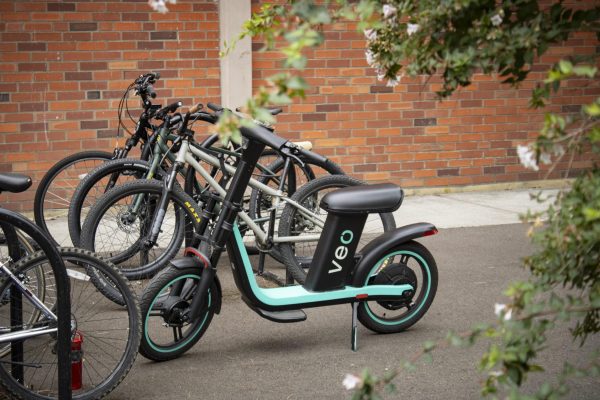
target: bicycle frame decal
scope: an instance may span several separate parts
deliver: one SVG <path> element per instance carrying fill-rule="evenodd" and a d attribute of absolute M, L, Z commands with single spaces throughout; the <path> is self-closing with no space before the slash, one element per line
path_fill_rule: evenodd
<path fill-rule="evenodd" d="M 195 210 L 190 203 L 186 201 L 184 204 L 185 204 L 188 209 L 193 215 L 198 223 L 202 222 L 199 216 Z"/>

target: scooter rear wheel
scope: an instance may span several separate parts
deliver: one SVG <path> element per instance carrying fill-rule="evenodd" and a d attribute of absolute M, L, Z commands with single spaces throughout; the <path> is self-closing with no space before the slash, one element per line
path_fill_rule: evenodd
<path fill-rule="evenodd" d="M 197 268 L 188 268 L 180 269 L 172 267 L 168 267 L 155 276 L 144 292 L 141 302 L 142 318 L 143 318 L 142 337 L 139 352 L 145 357 L 154 361 L 166 361 L 179 357 L 196 344 L 201 338 L 209 326 L 215 311 L 215 301 L 214 296 L 218 296 L 218 290 L 214 281 L 211 284 L 205 300 L 203 309 L 195 320 L 187 320 L 186 315 L 201 279 L 201 270 Z"/>
<path fill-rule="evenodd" d="M 423 317 L 432 303 L 436 293 L 438 278 L 437 267 L 434 259 L 430 252 L 420 243 L 413 241 L 409 241 L 394 248 L 373 267 L 366 280 L 365 285 L 390 284 L 411 284 L 414 288 L 414 292 L 405 299 L 394 301 L 368 301 L 360 303 L 358 310 L 358 319 L 367 328 L 378 333 L 396 333 L 407 329 Z"/>

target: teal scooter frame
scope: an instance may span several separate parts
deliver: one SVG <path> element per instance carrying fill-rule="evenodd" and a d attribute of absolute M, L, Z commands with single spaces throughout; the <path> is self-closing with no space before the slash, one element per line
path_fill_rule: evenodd
<path fill-rule="evenodd" d="M 236 221 L 238 214 L 242 209 L 243 196 L 259 157 L 266 145 L 283 153 L 291 150 L 288 142 L 265 129 L 256 126 L 240 128 L 247 143 L 227 191 L 220 213 L 209 240 L 213 252 L 208 256 L 193 248 L 186 249 L 186 257 L 171 262 L 170 267 L 155 276 L 142 298 L 142 313 L 144 320 L 144 331 L 140 351 L 145 357 L 159 361 L 175 358 L 195 344 L 204 333 L 214 313 L 220 313 L 221 287 L 215 270 L 223 250 L 227 249 L 235 282 L 246 304 L 264 318 L 277 322 L 298 322 L 306 319 L 305 308 L 347 303 L 352 305 L 352 350 L 357 351 L 357 320 L 373 331 L 385 333 L 398 332 L 417 322 L 426 312 L 434 298 L 437 286 L 437 268 L 431 254 L 420 244 L 412 240 L 437 233 L 435 226 L 428 223 L 411 224 L 385 233 L 370 242 L 355 257 L 356 247 L 368 214 L 392 212 L 401 205 L 403 194 L 400 188 L 390 184 L 350 187 L 329 193 L 321 201 L 321 207 L 329 212 L 304 285 L 262 289 L 258 285 Z M 386 320 L 375 315 L 366 303 L 374 302 L 389 311 L 407 307 L 407 314 L 393 320 Z M 173 329 L 173 341 L 166 344 L 159 344 L 150 331 L 155 325 Z M 407 265 L 409 257 L 417 261 L 423 274 L 420 282 Z M 413 297 L 419 285 L 421 290 L 415 301 Z M 397 256 L 401 257 L 399 262 L 391 261 Z"/>

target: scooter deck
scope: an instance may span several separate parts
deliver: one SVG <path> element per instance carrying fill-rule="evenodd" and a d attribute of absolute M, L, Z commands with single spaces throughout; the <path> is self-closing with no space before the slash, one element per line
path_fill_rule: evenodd
<path fill-rule="evenodd" d="M 404 285 L 373 285 L 362 287 L 347 286 L 341 289 L 323 292 L 314 292 L 306 290 L 301 285 L 276 288 L 267 288 L 253 287 L 256 296 L 265 303 L 273 306 L 297 304 L 303 304 L 348 299 L 348 301 L 366 300 L 371 297 L 375 298 L 383 298 L 387 296 L 401 296 L 404 291 L 414 290 L 411 285 L 406 284 Z M 253 275 L 251 283 L 256 282 Z"/>
<path fill-rule="evenodd" d="M 387 296 L 397 298 L 402 295 L 404 291 L 415 290 L 412 286 L 407 284 L 399 285 L 370 285 L 361 287 L 347 286 L 341 289 L 321 292 L 316 292 L 310 291 L 299 285 L 273 288 L 263 288 L 259 287 L 256 281 L 250 260 L 243 244 L 242 238 L 237 225 L 235 225 L 233 230 L 235 238 L 238 243 L 242 243 L 238 248 L 244 264 L 244 270 L 253 293 L 259 301 L 270 306 L 308 305 L 315 303 L 331 302 L 347 300 L 347 302 L 362 301 L 372 298 L 384 299 Z"/>

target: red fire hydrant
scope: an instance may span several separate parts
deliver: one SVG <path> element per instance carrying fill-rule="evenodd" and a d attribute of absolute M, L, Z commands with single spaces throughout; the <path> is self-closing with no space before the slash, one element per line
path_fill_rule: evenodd
<path fill-rule="evenodd" d="M 83 357 L 83 352 L 82 348 L 83 342 L 83 336 L 80 331 L 76 331 L 73 337 L 71 345 L 71 386 L 72 390 L 78 390 L 82 388 Z"/>

